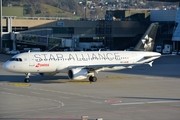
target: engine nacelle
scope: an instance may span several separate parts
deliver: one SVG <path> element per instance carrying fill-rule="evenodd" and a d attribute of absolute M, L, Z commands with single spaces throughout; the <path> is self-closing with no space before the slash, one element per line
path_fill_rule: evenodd
<path fill-rule="evenodd" d="M 68 71 L 68 78 L 74 80 L 82 80 L 87 78 L 88 74 L 88 73 L 86 69 L 80 69 L 76 68 L 78 69 L 72 69 Z"/>
<path fill-rule="evenodd" d="M 48 73 L 38 73 L 42 76 L 52 76 L 56 75 L 56 72 L 52 72 Z"/>

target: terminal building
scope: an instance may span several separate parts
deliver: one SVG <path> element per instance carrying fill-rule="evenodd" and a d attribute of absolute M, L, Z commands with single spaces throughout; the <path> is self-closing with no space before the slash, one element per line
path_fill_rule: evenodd
<path fill-rule="evenodd" d="M 70 48 L 76 49 L 77 48 L 82 48 L 82 50 L 90 49 L 95 48 L 106 48 L 112 50 L 123 50 L 130 47 L 133 47 L 138 41 L 152 22 L 159 22 L 159 26 L 156 38 L 155 46 L 162 46 L 162 47 L 166 44 L 172 45 L 172 49 L 176 50 L 180 50 L 180 45 L 179 43 L 180 39 L 176 37 L 176 40 L 172 40 L 174 32 L 177 28 L 176 29 L 177 23 L 177 15 L 179 14 L 178 10 L 118 10 L 114 11 L 107 11 L 104 19 L 75 20 L 70 18 L 33 17 L 25 17 L 7 16 L 3 15 L 2 20 L 3 35 L 2 36 L 2 47 L 5 51 L 5 48 L 15 49 L 19 49 L 23 47 L 39 47 L 43 50 L 48 50 L 56 46 L 57 46 L 63 49 Z"/>

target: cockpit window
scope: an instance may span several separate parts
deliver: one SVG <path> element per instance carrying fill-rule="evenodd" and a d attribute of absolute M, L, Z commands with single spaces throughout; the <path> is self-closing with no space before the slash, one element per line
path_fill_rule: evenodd
<path fill-rule="evenodd" d="M 19 61 L 22 61 L 21 57 L 20 59 L 19 57 Z"/>
<path fill-rule="evenodd" d="M 20 61 L 21 63 L 22 59 L 20 58 L 12 58 L 8 61 Z"/>

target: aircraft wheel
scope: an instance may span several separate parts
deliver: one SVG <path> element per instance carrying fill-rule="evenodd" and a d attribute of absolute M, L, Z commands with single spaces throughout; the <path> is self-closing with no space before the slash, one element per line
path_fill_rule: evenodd
<path fill-rule="evenodd" d="M 30 79 L 29 81 L 29 78 L 25 78 L 24 82 L 27 83 L 29 83 Z"/>
<path fill-rule="evenodd" d="M 90 82 L 96 82 L 97 81 L 97 77 L 93 76 L 90 76 L 89 79 Z"/>

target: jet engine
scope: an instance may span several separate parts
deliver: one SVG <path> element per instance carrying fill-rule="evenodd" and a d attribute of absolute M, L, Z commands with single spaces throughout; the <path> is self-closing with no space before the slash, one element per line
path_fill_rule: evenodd
<path fill-rule="evenodd" d="M 52 76 L 56 75 L 56 72 L 52 72 L 48 73 L 38 73 L 42 76 Z"/>
<path fill-rule="evenodd" d="M 88 74 L 88 73 L 86 69 L 80 69 L 76 68 L 78 69 L 72 69 L 68 71 L 68 78 L 74 80 L 82 80 L 87 78 Z"/>

